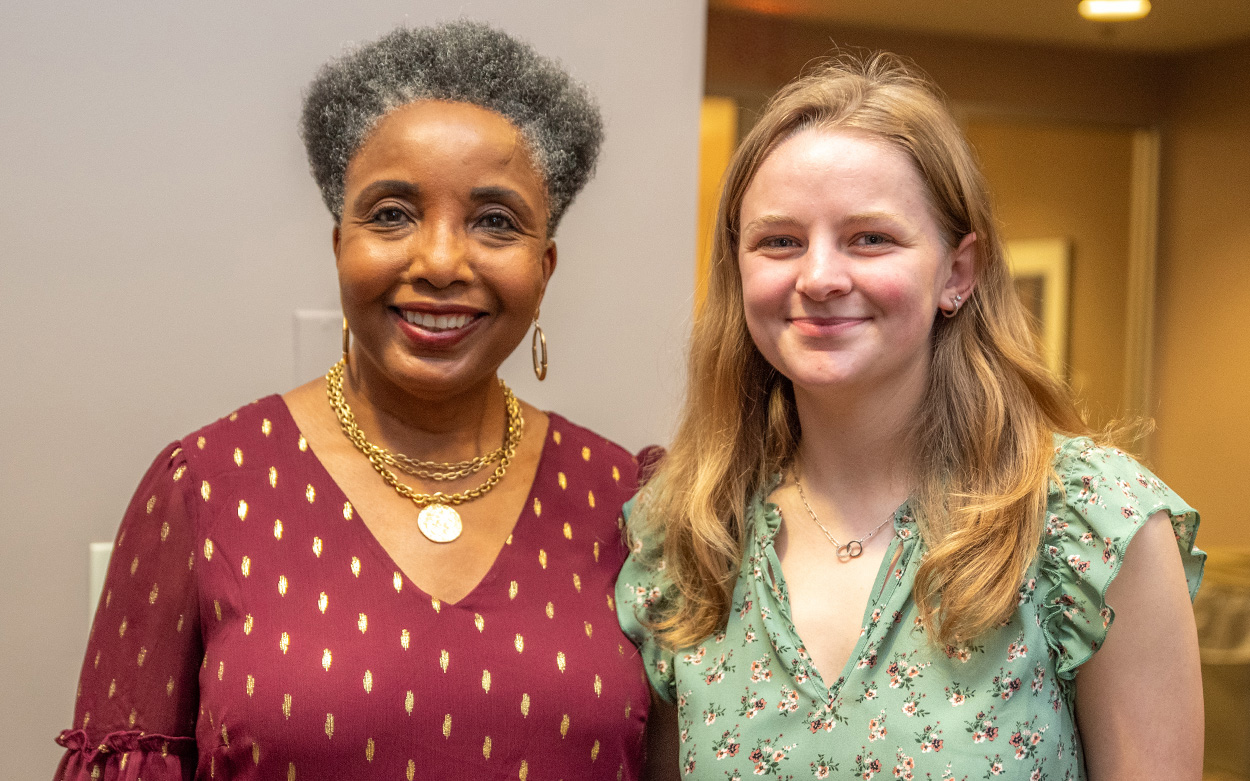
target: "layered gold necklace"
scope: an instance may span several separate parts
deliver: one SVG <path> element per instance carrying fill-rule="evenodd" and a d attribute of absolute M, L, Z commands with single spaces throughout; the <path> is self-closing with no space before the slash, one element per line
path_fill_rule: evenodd
<path fill-rule="evenodd" d="M 505 399 L 507 415 L 507 428 L 502 446 L 486 454 L 465 461 L 448 463 L 418 460 L 400 453 L 394 453 L 369 441 L 358 425 L 343 393 L 343 377 L 345 362 L 341 359 L 326 374 L 327 394 L 344 434 L 369 461 L 385 482 L 419 508 L 418 528 L 427 539 L 439 543 L 452 542 L 462 534 L 463 524 L 455 506 L 479 498 L 491 490 L 504 476 L 514 457 L 523 433 L 524 421 L 519 401 L 503 381 L 499 380 Z M 400 481 L 391 468 L 396 468 L 409 474 L 438 481 L 447 481 L 474 474 L 496 460 L 500 462 L 491 475 L 480 485 L 460 493 L 421 493 Z"/>

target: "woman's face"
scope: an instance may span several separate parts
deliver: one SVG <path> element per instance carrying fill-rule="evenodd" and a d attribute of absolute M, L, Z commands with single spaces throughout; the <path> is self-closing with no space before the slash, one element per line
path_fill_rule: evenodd
<path fill-rule="evenodd" d="M 381 120 L 347 167 L 342 221 L 333 235 L 343 309 L 355 338 L 353 356 L 363 353 L 366 365 L 380 368 L 387 380 L 413 393 L 437 397 L 461 391 L 489 379 L 523 337 L 536 312 L 556 262 L 555 244 L 548 239 L 546 190 L 518 130 L 503 116 L 474 105 L 426 100 L 395 109 Z"/>
<path fill-rule="evenodd" d="M 930 357 L 930 333 L 939 307 L 950 309 L 956 291 L 966 297 L 972 286 L 974 236 L 969 236 L 954 250 L 945 242 L 919 175 L 908 155 L 865 134 L 809 128 L 782 142 L 761 164 L 744 195 L 740 214 L 739 269 L 743 286 L 746 321 L 753 340 L 766 359 L 801 390 L 813 393 L 924 388 Z"/>

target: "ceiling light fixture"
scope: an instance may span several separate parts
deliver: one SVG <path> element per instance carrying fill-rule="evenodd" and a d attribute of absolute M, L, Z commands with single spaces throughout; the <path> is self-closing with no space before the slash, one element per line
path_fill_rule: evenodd
<path fill-rule="evenodd" d="M 1148 15 L 1151 9 L 1151 3 L 1147 0 L 1081 0 L 1078 7 L 1079 14 L 1088 20 L 1099 21 L 1128 21 L 1140 19 Z"/>

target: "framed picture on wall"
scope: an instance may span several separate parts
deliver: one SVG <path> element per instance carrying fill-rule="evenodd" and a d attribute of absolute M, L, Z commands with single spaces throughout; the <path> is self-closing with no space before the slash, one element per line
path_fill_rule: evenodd
<path fill-rule="evenodd" d="M 1069 290 L 1071 245 L 1065 238 L 1018 240 L 1005 242 L 1008 263 L 1019 296 L 1032 317 L 1049 367 L 1057 376 L 1067 377 L 1069 321 Z"/>

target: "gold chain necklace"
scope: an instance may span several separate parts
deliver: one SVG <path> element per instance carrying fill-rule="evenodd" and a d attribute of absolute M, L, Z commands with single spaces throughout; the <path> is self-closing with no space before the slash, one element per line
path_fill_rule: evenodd
<path fill-rule="evenodd" d="M 401 454 L 395 454 L 370 442 L 357 424 L 343 393 L 343 374 L 346 363 L 341 359 L 326 374 L 327 389 L 330 405 L 335 412 L 344 433 L 359 451 L 364 454 L 385 482 L 420 508 L 417 527 L 425 537 L 433 542 L 442 543 L 454 541 L 462 533 L 463 523 L 454 506 L 480 497 L 491 490 L 504 476 L 514 457 L 523 432 L 524 421 L 519 402 L 503 380 L 499 381 L 505 397 L 508 421 L 507 433 L 499 457 L 499 464 L 491 475 L 479 486 L 460 493 L 420 493 L 400 481 L 390 468 Z M 492 454 L 486 454 L 463 464 L 489 458 Z M 434 463 L 435 467 L 458 467 L 458 464 L 446 465 Z M 413 463 L 432 463 L 404 458 Z"/>
<path fill-rule="evenodd" d="M 816 523 L 830 543 L 835 546 L 837 558 L 841 561 L 857 558 L 863 554 L 863 544 L 871 538 L 882 528 L 893 520 L 893 513 L 884 521 L 862 537 L 843 544 L 836 540 L 828 529 L 821 523 L 807 500 L 796 469 L 794 473 L 794 481 L 798 491 L 800 499 L 812 521 Z"/>

